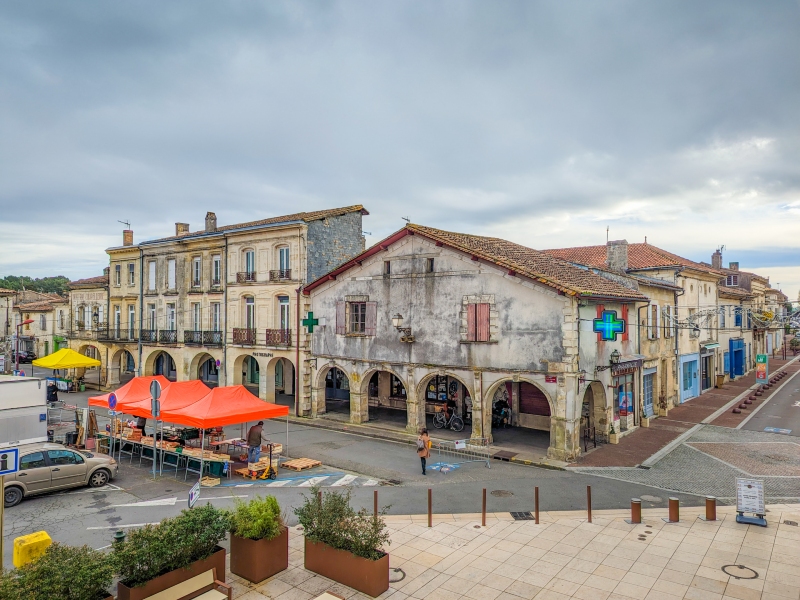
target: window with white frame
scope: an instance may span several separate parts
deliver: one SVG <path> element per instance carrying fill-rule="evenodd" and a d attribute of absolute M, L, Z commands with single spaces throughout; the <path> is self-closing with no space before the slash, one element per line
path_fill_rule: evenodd
<path fill-rule="evenodd" d="M 278 296 L 279 309 L 280 329 L 285 331 L 290 329 L 290 311 L 289 296 Z"/>
<path fill-rule="evenodd" d="M 135 285 L 135 264 L 133 263 L 129 263 L 128 266 L 128 284 L 131 286 Z"/>
<path fill-rule="evenodd" d="M 200 287 L 201 283 L 201 257 L 194 257 L 192 260 L 192 287 Z"/>
<path fill-rule="evenodd" d="M 60 329 L 64 329 L 64 314 L 63 310 L 59 310 L 58 313 L 58 325 Z"/>
<path fill-rule="evenodd" d="M 176 289 L 176 259 L 168 259 L 167 264 L 167 288 L 171 290 Z"/>
<path fill-rule="evenodd" d="M 255 273 L 256 268 L 255 263 L 255 250 L 246 250 L 244 254 L 245 254 L 245 272 L 249 274 Z"/>
<path fill-rule="evenodd" d="M 114 310 L 114 315 L 113 319 L 114 319 L 113 325 L 115 336 L 119 336 L 121 328 L 121 307 L 118 305 L 114 305 L 113 312 Z"/>
<path fill-rule="evenodd" d="M 654 340 L 659 338 L 660 313 L 658 305 L 653 304 L 648 307 L 648 339 Z"/>
<path fill-rule="evenodd" d="M 121 286 L 121 266 L 122 265 L 119 264 L 115 265 L 114 276 L 114 285 L 117 286 Z"/>
<path fill-rule="evenodd" d="M 135 309 L 135 305 L 128 305 L 128 326 L 129 336 L 133 339 L 135 332 L 135 326 L 136 318 Z"/>
<path fill-rule="evenodd" d="M 662 313 L 664 336 L 666 338 L 671 338 L 673 334 L 674 327 L 673 312 L 673 306 L 669 305 L 665 305 L 663 308 Z"/>
<path fill-rule="evenodd" d="M 212 256 L 212 285 L 219 285 L 221 281 L 221 256 L 218 254 Z"/>
<path fill-rule="evenodd" d="M 200 303 L 192 303 L 192 328 L 194 331 L 198 331 L 202 330 L 201 315 L 201 307 Z"/>
<path fill-rule="evenodd" d="M 176 327 L 176 307 L 175 303 L 167 303 L 167 329 L 170 331 L 175 331 Z"/>
<path fill-rule="evenodd" d="M 731 287 L 740 285 L 739 284 L 739 276 L 737 275 L 731 274 L 726 277 L 726 286 L 731 286 Z"/>
<path fill-rule="evenodd" d="M 245 305 L 245 321 L 244 325 L 246 329 L 255 329 L 255 302 L 254 297 L 250 296 L 246 296 L 244 299 Z"/>
<path fill-rule="evenodd" d="M 148 304 L 148 309 L 147 313 L 148 317 L 147 321 L 148 329 L 153 330 L 157 330 L 157 324 L 156 305 L 153 303 Z"/>
<path fill-rule="evenodd" d="M 280 247 L 279 250 L 279 268 L 282 272 L 286 272 L 290 270 L 290 251 L 289 247 Z"/>
<path fill-rule="evenodd" d="M 221 323 L 221 306 L 219 302 L 215 302 L 210 304 L 211 314 L 211 324 L 212 330 L 216 332 L 220 331 Z"/>
<path fill-rule="evenodd" d="M 41 313 L 40 318 L 40 330 L 45 331 L 47 327 L 46 322 L 46 315 Z"/>
<path fill-rule="evenodd" d="M 104 325 L 105 323 L 104 307 L 103 305 L 99 305 L 97 311 L 97 324 L 100 325 Z"/>
<path fill-rule="evenodd" d="M 156 290 L 156 260 L 148 261 L 148 290 L 152 291 Z"/>
<path fill-rule="evenodd" d="M 726 315 L 728 307 L 724 305 L 720 307 L 719 316 L 719 325 L 720 329 L 724 329 L 726 326 Z"/>

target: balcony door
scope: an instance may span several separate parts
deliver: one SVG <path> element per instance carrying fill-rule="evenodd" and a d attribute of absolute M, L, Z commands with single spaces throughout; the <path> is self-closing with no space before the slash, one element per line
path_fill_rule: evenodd
<path fill-rule="evenodd" d="M 255 273 L 255 253 L 252 249 L 245 252 L 245 271 L 249 274 Z"/>
<path fill-rule="evenodd" d="M 121 311 L 119 306 L 114 306 L 114 332 L 115 338 L 119 339 L 121 327 Z"/>
<path fill-rule="evenodd" d="M 289 247 L 283 247 L 279 249 L 279 269 L 284 273 L 290 270 L 290 262 Z"/>
<path fill-rule="evenodd" d="M 255 306 L 254 299 L 251 295 L 245 298 L 245 328 L 250 330 L 255 329 Z"/>
<path fill-rule="evenodd" d="M 290 320 L 290 311 L 289 296 L 278 296 L 279 307 L 280 329 L 284 331 L 288 331 L 291 327 Z"/>
<path fill-rule="evenodd" d="M 129 305 L 128 310 L 128 330 L 130 339 L 134 339 L 135 335 L 135 305 Z"/>

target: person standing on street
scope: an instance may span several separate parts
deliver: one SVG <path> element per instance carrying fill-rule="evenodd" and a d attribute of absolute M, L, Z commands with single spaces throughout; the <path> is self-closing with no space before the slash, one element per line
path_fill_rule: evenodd
<path fill-rule="evenodd" d="M 248 463 L 255 463 L 259 461 L 262 442 L 263 421 L 259 421 L 257 424 L 250 428 L 247 435 L 248 453 Z"/>
<path fill-rule="evenodd" d="M 431 441 L 427 429 L 422 429 L 417 441 L 417 453 L 421 461 L 422 474 L 426 476 L 426 462 L 430 455 L 430 451 Z"/>
<path fill-rule="evenodd" d="M 137 428 L 141 429 L 142 433 L 143 434 L 141 435 L 146 437 L 145 427 L 147 422 L 147 418 L 143 417 L 138 417 L 137 420 Z"/>

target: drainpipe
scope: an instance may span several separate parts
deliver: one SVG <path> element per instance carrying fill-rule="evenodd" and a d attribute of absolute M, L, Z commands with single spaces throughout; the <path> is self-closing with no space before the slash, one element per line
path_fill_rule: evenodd
<path fill-rule="evenodd" d="M 144 259 L 143 249 L 140 246 L 140 273 L 139 306 L 139 331 L 137 349 L 138 347 L 138 366 L 137 371 L 139 376 L 143 376 L 142 358 L 143 350 L 141 336 L 143 329 L 143 301 Z"/>
<path fill-rule="evenodd" d="M 302 283 L 296 290 L 297 306 L 296 313 L 296 344 L 295 393 L 295 416 L 299 416 L 300 412 L 299 406 L 300 396 L 300 315 L 300 298 L 303 287 Z"/>
<path fill-rule="evenodd" d="M 223 378 L 226 386 L 229 385 L 227 363 L 227 350 L 228 342 L 227 338 L 228 324 L 228 294 L 227 285 L 229 265 L 228 264 L 228 236 L 225 234 L 224 239 L 225 243 L 224 248 L 224 280 L 223 278 L 223 274 L 221 274 L 221 282 L 224 281 L 223 294 L 224 309 L 223 346 L 223 356 L 222 365 L 224 377 Z"/>

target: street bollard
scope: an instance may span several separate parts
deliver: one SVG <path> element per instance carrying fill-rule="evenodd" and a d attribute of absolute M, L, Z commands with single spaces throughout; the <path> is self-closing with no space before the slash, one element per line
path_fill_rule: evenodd
<path fill-rule="evenodd" d="M 486 514 L 487 496 L 487 492 L 486 488 L 483 488 L 482 493 L 482 526 L 486 528 Z"/>
<path fill-rule="evenodd" d="M 713 496 L 706 496 L 706 521 L 716 521 L 716 498 Z"/>
<path fill-rule="evenodd" d="M 431 528 L 432 526 L 432 489 L 428 487 L 428 527 Z"/>
<path fill-rule="evenodd" d="M 318 501 L 321 506 L 322 504 L 322 491 L 319 491 L 318 494 Z"/>
<path fill-rule="evenodd" d="M 535 518 L 535 524 L 539 524 L 540 520 L 539 519 L 539 489 L 537 485 L 534 490 L 535 512 L 534 514 Z"/>
<path fill-rule="evenodd" d="M 637 498 L 633 498 L 631 501 L 631 515 L 630 524 L 641 524 L 641 499 Z"/>
<path fill-rule="evenodd" d="M 124 542 L 126 537 L 125 531 L 119 530 L 114 534 L 113 539 L 113 543 L 116 544 L 120 544 Z"/>
<path fill-rule="evenodd" d="M 679 522 L 679 499 L 674 497 L 670 497 L 668 503 L 669 501 L 669 518 L 665 521 L 674 523 Z"/>
<path fill-rule="evenodd" d="M 586 489 L 587 497 L 587 510 L 588 522 L 592 524 L 592 505 L 591 490 L 591 486 L 587 485 L 587 491 Z"/>
<path fill-rule="evenodd" d="M 376 519 L 378 516 L 378 490 L 374 490 L 374 515 Z"/>

